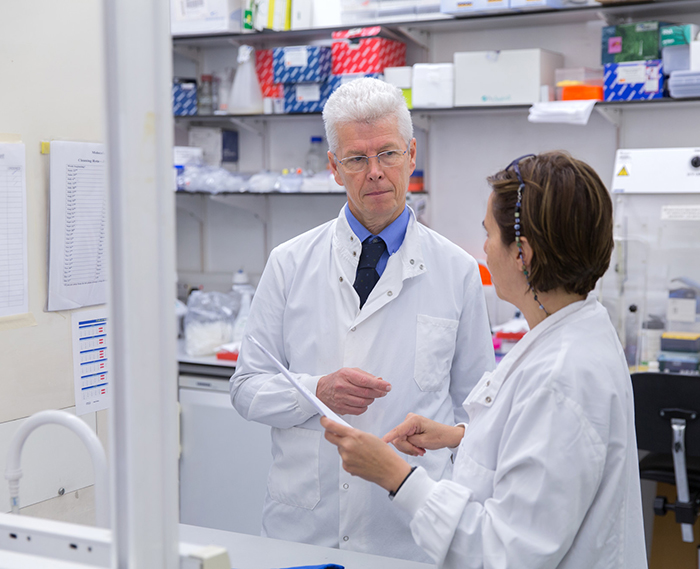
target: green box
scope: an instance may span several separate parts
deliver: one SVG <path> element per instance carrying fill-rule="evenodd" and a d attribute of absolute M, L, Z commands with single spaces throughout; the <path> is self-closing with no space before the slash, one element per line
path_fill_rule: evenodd
<path fill-rule="evenodd" d="M 689 45 L 697 35 L 700 30 L 700 26 L 693 24 L 684 24 L 680 25 L 661 26 L 660 32 L 661 48 L 680 45 Z"/>
<path fill-rule="evenodd" d="M 661 58 L 660 27 L 673 24 L 656 21 L 646 21 L 636 23 L 607 26 L 602 29 L 602 64 L 647 60 Z"/>

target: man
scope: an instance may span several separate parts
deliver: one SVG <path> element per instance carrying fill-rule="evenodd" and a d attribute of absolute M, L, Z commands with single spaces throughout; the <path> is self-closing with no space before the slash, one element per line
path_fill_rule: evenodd
<path fill-rule="evenodd" d="M 278 246 L 271 254 L 256 291 L 246 330 L 272 352 L 310 391 L 353 426 L 381 437 L 413 412 L 447 423 L 468 420 L 461 404 L 482 374 L 495 366 L 478 265 L 465 251 L 417 222 L 405 199 L 410 176 L 416 165 L 416 146 L 409 112 L 399 89 L 378 80 L 366 78 L 344 84 L 329 98 L 323 114 L 330 151 L 328 157 L 335 180 L 346 188 L 348 201 L 337 218 Z M 384 490 L 343 472 L 337 450 L 323 439 L 318 414 L 253 344 L 244 341 L 231 387 L 232 403 L 243 417 L 272 425 L 272 462 L 263 514 L 263 536 L 428 562 L 428 557 L 414 542 L 408 527 L 410 518 L 391 506 Z M 450 450 L 411 459 L 438 479 L 451 470 Z"/>

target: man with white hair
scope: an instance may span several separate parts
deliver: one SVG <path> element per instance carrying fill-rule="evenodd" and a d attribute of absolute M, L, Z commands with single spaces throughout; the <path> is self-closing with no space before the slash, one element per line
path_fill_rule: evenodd
<path fill-rule="evenodd" d="M 412 412 L 446 423 L 466 422 L 467 416 L 461 405 L 482 374 L 495 366 L 485 302 L 477 262 L 458 246 L 419 223 L 405 201 L 409 180 L 416 164 L 416 144 L 410 115 L 400 90 L 377 79 L 363 78 L 344 84 L 328 99 L 323 114 L 329 148 L 328 157 L 335 180 L 346 189 L 348 200 L 338 217 L 273 249 L 253 301 L 246 330 L 278 358 L 302 384 L 353 426 L 381 437 Z M 345 473 L 336 449 L 325 441 L 317 412 L 251 343 L 244 341 L 231 386 L 231 402 L 243 417 L 272 426 L 272 462 L 263 514 L 263 536 L 428 562 L 430 558 L 414 543 L 409 528 L 410 516 L 392 507 L 383 489 Z M 445 451 L 409 459 L 437 480 L 451 471 L 451 452 Z"/>

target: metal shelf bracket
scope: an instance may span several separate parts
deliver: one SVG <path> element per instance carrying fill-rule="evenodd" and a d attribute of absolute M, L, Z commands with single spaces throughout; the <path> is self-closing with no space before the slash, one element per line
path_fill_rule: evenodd
<path fill-rule="evenodd" d="M 597 105 L 593 108 L 610 123 L 616 127 L 620 127 L 622 118 L 622 110 L 618 108 L 602 107 Z"/>

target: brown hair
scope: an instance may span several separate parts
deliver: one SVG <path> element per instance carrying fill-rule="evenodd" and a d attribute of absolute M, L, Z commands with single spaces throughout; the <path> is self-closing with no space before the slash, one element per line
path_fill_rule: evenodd
<path fill-rule="evenodd" d="M 591 291 L 608 268 L 613 247 L 612 201 L 607 190 L 597 174 L 590 166 L 561 150 L 524 158 L 518 164 L 525 187 L 522 191 L 521 220 L 521 234 L 531 246 L 533 254 L 529 269 L 529 283 L 534 291 L 544 292 L 560 288 L 567 292 L 584 295 Z M 515 169 L 510 166 L 487 179 L 494 192 L 492 203 L 494 218 L 500 229 L 503 244 L 509 245 L 515 241 L 515 212 L 519 182 Z"/>

